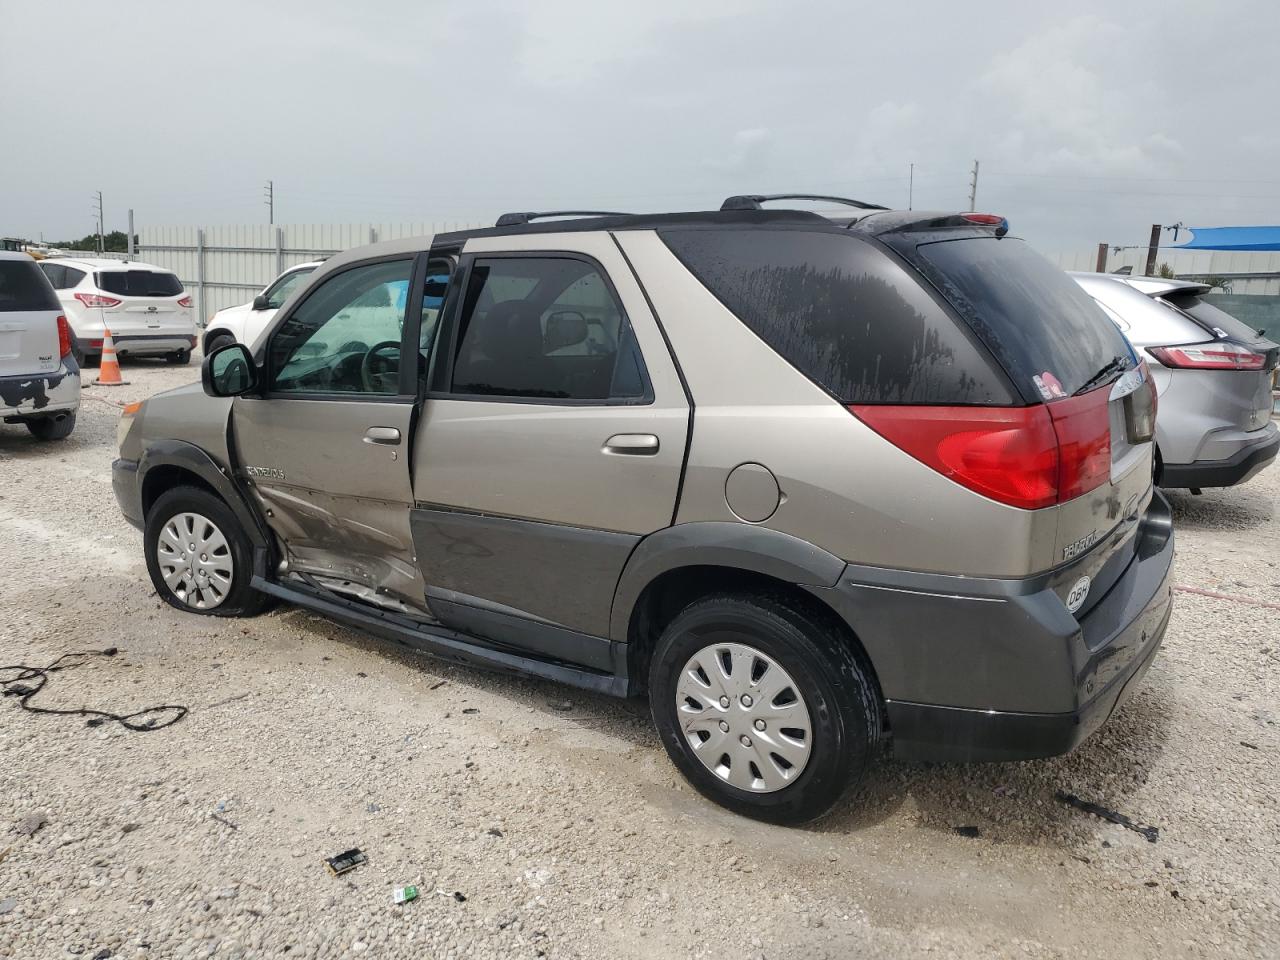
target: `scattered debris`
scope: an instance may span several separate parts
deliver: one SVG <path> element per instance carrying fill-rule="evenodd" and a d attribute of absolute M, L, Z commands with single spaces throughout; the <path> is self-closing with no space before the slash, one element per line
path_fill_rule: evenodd
<path fill-rule="evenodd" d="M 21 835 L 28 837 L 32 836 L 48 823 L 48 816 L 46 812 L 40 811 L 28 815 L 15 826 L 15 831 Z"/>
<path fill-rule="evenodd" d="M 486 832 L 488 836 L 498 837 L 500 838 L 504 836 L 503 832 L 500 828 L 496 827 L 490 827 Z"/>
<path fill-rule="evenodd" d="M 112 953 L 110 949 L 104 947 L 94 954 L 89 960 L 108 960 L 112 957 Z"/>
<path fill-rule="evenodd" d="M 366 806 L 366 811 L 370 813 L 376 813 L 381 811 L 381 806 L 375 802 L 369 802 Z"/>
<path fill-rule="evenodd" d="M 1090 858 L 1082 855 L 1072 854 L 1072 858 L 1086 864 L 1090 864 L 1092 862 Z"/>
<path fill-rule="evenodd" d="M 993 795 L 997 797 L 1012 797 L 1017 795 L 1017 792 L 1015 788 L 1007 785 L 999 785 L 993 789 Z"/>
<path fill-rule="evenodd" d="M 446 684 L 447 680 L 442 679 L 432 684 L 429 688 L 429 690 L 434 690 Z"/>
<path fill-rule="evenodd" d="M 238 830 L 238 825 L 234 823 L 217 813 L 213 813 L 209 815 L 212 819 L 233 830 Z"/>
<path fill-rule="evenodd" d="M 464 708 L 461 712 L 464 714 L 477 714 L 480 712 L 478 708 L 470 707 Z"/>
<path fill-rule="evenodd" d="M 367 856 L 357 848 L 353 848 L 325 860 L 328 869 L 333 876 L 339 876 L 353 870 L 358 866 L 367 862 Z"/>
<path fill-rule="evenodd" d="M 1145 881 L 1144 886 L 1149 888 L 1153 888 L 1159 886 L 1158 881 L 1153 880 Z"/>
<path fill-rule="evenodd" d="M 12 852 L 12 847 L 6 847 L 4 850 L 0 851 L 0 863 L 4 862 L 10 852 Z"/>
<path fill-rule="evenodd" d="M 140 823 L 125 823 L 122 828 L 122 833 L 127 834 L 134 832 L 142 827 Z"/>
<path fill-rule="evenodd" d="M 451 892 L 443 889 L 444 888 L 437 888 L 436 894 L 443 897 L 451 898 L 460 903 L 468 901 L 466 895 L 456 890 Z"/>
<path fill-rule="evenodd" d="M 358 671 L 356 675 L 357 677 L 362 678 L 367 678 L 368 674 L 362 671 Z"/>
<path fill-rule="evenodd" d="M 1074 794 L 1058 791 L 1055 795 L 1059 801 L 1110 822 L 1124 827 L 1143 836 L 1151 843 L 1157 842 L 1159 834 L 1159 828 L 1150 826 L 1142 826 L 1137 824 L 1127 816 L 1092 802 L 1083 800 Z M 1104 846 L 1109 846 L 1108 842 L 1104 841 Z"/>
<path fill-rule="evenodd" d="M 981 837 L 981 831 L 977 826 L 967 825 L 965 826 L 957 826 L 953 828 L 956 833 L 963 837 L 973 839 Z"/>
<path fill-rule="evenodd" d="M 418 896 L 418 890 L 416 886 L 409 885 L 397 888 L 393 891 L 393 902 L 400 904 L 415 900 Z"/>
<path fill-rule="evenodd" d="M 13 898 L 7 898 L 0 901 L 0 916 L 6 915 L 14 910 L 17 905 L 17 900 Z"/>
<path fill-rule="evenodd" d="M 564 712 L 572 710 L 574 706 L 573 702 L 569 700 L 563 700 L 561 701 L 548 701 L 548 705 L 554 710 Z"/>
<path fill-rule="evenodd" d="M 1240 745 L 1247 748 L 1255 750 L 1261 749 L 1255 744 L 1250 742 L 1244 741 L 1240 741 Z"/>
<path fill-rule="evenodd" d="M 211 709 L 234 702 L 245 699 L 251 696 L 251 692 L 246 692 L 238 695 L 226 698 L 207 705 L 204 709 Z"/>

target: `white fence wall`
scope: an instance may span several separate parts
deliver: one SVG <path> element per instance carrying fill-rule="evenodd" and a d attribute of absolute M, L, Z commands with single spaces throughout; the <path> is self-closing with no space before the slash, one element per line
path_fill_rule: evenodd
<path fill-rule="evenodd" d="M 1167 264 L 1180 277 L 1198 278 L 1207 276 L 1222 277 L 1229 281 L 1231 294 L 1256 295 L 1280 295 L 1280 252 L 1188 251 L 1161 247 L 1157 253 L 1156 264 Z M 1134 276 L 1145 273 L 1148 251 L 1146 247 L 1109 251 L 1106 268 L 1108 273 L 1129 265 Z M 1079 253 L 1048 255 L 1064 270 L 1095 271 L 1097 261 L 1097 248 Z"/>
<path fill-rule="evenodd" d="M 197 315 L 202 326 L 219 309 L 249 301 L 287 267 L 376 241 L 431 235 L 442 232 L 490 225 L 448 222 L 394 224 L 249 225 L 206 227 L 143 227 L 139 232 L 137 259 L 174 271 L 197 300 Z"/>

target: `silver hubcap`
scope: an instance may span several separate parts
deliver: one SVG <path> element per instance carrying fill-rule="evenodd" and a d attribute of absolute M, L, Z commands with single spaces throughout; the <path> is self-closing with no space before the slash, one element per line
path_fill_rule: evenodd
<path fill-rule="evenodd" d="M 182 513 L 173 516 L 159 533 L 156 552 L 162 577 L 172 593 L 186 605 L 198 609 L 210 609 L 219 606 L 232 588 L 234 569 L 232 555 L 227 539 L 216 525 L 207 518 L 195 513 Z"/>
<path fill-rule="evenodd" d="M 709 645 L 688 660 L 676 685 L 676 707 L 681 730 L 693 752 L 707 769 L 734 787 L 751 792 L 768 793 L 783 789 L 803 771 L 812 748 L 812 722 L 805 702 L 791 676 L 769 656 L 749 646 L 732 642 Z"/>

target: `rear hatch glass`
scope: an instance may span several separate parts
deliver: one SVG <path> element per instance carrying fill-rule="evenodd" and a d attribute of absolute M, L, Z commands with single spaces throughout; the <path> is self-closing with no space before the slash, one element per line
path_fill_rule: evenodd
<path fill-rule="evenodd" d="M 59 341 L 56 317 L 61 311 L 55 292 L 33 259 L 24 258 L 19 260 L 0 259 L 0 377 L 18 376 L 55 371 L 59 364 Z M 9 400 L 0 400 L 0 407 L 11 406 Z"/>
<path fill-rule="evenodd" d="M 1002 363 L 1028 401 L 1046 399 L 1077 393 L 1103 367 L 1118 356 L 1134 361 L 1131 348 L 1113 323 L 1075 281 L 1016 238 L 972 237 L 923 243 L 902 250 L 953 305 Z"/>
<path fill-rule="evenodd" d="M 1277 344 L 1246 323 L 1197 296 L 1171 296 L 1164 299 L 1190 316 L 1208 332 L 1218 337 L 1233 339 L 1262 353 L 1271 353 L 1269 368 L 1274 367 Z"/>
<path fill-rule="evenodd" d="M 142 270 L 126 270 L 124 271 L 102 271 L 97 274 L 97 285 L 102 291 L 119 296 L 132 297 L 173 297 L 183 294 L 183 286 L 174 273 Z"/>
<path fill-rule="evenodd" d="M 33 259 L 0 260 L 0 313 L 26 311 L 61 311 L 60 304 L 52 287 Z"/>

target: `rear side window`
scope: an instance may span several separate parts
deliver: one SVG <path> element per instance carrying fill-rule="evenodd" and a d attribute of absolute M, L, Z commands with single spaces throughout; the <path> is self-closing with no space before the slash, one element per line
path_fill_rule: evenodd
<path fill-rule="evenodd" d="M 0 312 L 60 310 L 60 305 L 54 290 L 33 259 L 24 258 L 18 260 L 0 259 Z"/>
<path fill-rule="evenodd" d="M 123 296 L 140 297 L 168 297 L 180 295 L 183 291 L 183 285 L 173 273 L 143 270 L 124 270 L 122 271 L 102 271 L 97 274 L 97 287 L 103 291 Z"/>
<path fill-rule="evenodd" d="M 972 237 L 919 244 L 911 255 L 923 273 L 935 284 L 999 359 L 1029 401 L 1073 394 L 1114 358 L 1131 356 L 1130 348 L 1116 326 L 1074 280 L 1016 238 Z"/>
<path fill-rule="evenodd" d="M 42 262 L 39 267 L 49 280 L 55 290 L 69 289 L 76 287 L 85 276 L 85 272 L 65 265 Z"/>
<path fill-rule="evenodd" d="M 494 397 L 607 402 L 643 402 L 648 395 L 643 363 L 626 315 L 600 270 L 587 261 L 567 258 L 513 257 L 477 259 L 471 267 L 462 313 L 452 385 L 453 393 Z"/>
<path fill-rule="evenodd" d="M 744 324 L 806 376 L 844 403 L 936 404 L 1009 404 L 1013 398 L 1007 385 L 983 351 L 910 272 L 879 247 L 847 234 L 773 230 L 675 230 L 661 232 L 662 239 L 681 261 Z"/>

